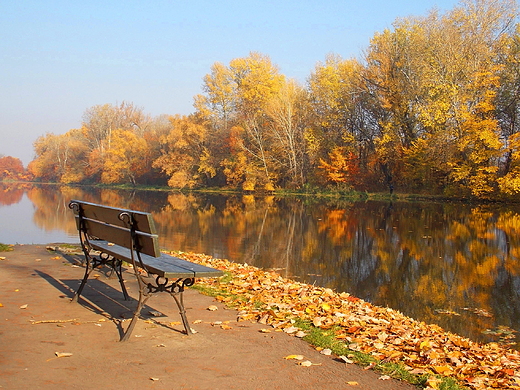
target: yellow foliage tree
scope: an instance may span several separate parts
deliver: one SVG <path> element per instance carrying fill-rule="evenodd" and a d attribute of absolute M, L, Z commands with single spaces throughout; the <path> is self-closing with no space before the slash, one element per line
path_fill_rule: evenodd
<path fill-rule="evenodd" d="M 135 186 L 139 177 L 144 174 L 151 168 L 147 158 L 148 151 L 148 147 L 145 139 L 132 132 L 134 131 L 118 129 L 112 132 L 111 141 L 111 146 L 105 157 L 101 179 L 102 183 L 123 183 L 128 181 Z"/>
<path fill-rule="evenodd" d="M 206 138 L 206 128 L 188 117 L 177 115 L 170 117 L 170 122 L 171 126 L 169 132 L 164 135 L 160 138 L 162 153 L 153 163 L 153 166 L 162 170 L 169 178 L 168 185 L 175 188 L 182 188 L 186 187 L 191 188 L 201 184 L 206 176 L 213 177 L 216 173 L 216 169 L 213 163 L 210 151 L 205 147 L 204 142 Z"/>

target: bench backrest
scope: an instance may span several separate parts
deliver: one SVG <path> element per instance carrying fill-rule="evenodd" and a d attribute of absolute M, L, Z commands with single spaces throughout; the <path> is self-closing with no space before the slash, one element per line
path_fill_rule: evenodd
<path fill-rule="evenodd" d="M 74 211 L 78 230 L 86 234 L 89 239 L 98 239 L 107 241 L 130 249 L 136 249 L 132 247 L 132 230 L 135 232 L 134 237 L 139 252 L 155 257 L 160 257 L 161 254 L 158 243 L 158 238 L 153 219 L 150 213 L 132 210 L 115 208 L 87 202 L 73 200 L 69 203 L 69 207 Z"/>

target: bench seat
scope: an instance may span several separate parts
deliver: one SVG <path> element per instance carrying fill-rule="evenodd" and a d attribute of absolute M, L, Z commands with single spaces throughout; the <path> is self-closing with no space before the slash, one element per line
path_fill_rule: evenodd
<path fill-rule="evenodd" d="M 144 254 L 140 254 L 141 259 L 147 271 L 163 278 L 191 278 L 214 277 L 222 276 L 222 271 L 194 263 L 163 253 L 158 257 L 154 257 Z M 112 244 L 106 241 L 96 240 L 91 240 L 90 243 L 93 249 L 97 250 L 129 263 L 132 264 L 131 251 L 127 248 Z"/>

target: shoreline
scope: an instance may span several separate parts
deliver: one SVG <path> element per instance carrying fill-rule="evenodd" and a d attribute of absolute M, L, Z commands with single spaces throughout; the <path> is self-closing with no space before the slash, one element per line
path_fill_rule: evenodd
<path fill-rule="evenodd" d="M 315 329 L 329 337 L 329 346 L 339 354 L 366 366 L 377 366 L 382 370 L 390 369 L 385 365 L 398 365 L 412 376 L 399 374 L 399 379 L 436 388 L 443 379 L 453 379 L 472 389 L 497 388 L 520 388 L 520 352 L 494 342 L 480 343 L 444 330 L 436 325 L 414 320 L 393 309 L 376 306 L 345 293 L 337 293 L 330 289 L 310 285 L 281 277 L 274 272 L 264 271 L 256 267 L 245 264 L 238 264 L 204 255 L 190 253 L 170 252 L 177 256 L 222 270 L 228 273 L 227 281 L 200 280 L 198 284 L 208 287 L 210 293 L 220 301 L 238 310 L 241 319 L 260 323 L 299 337 L 315 345 L 314 338 L 309 336 Z"/>

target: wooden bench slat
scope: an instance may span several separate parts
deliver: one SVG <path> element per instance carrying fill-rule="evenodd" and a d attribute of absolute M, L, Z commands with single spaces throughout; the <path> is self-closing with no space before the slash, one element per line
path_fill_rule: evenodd
<path fill-rule="evenodd" d="M 222 271 L 187 261 L 167 254 L 161 253 L 161 257 L 153 257 L 145 254 L 141 254 L 141 258 L 148 271 L 162 277 L 169 278 L 204 277 L 215 277 L 222 276 Z M 94 249 L 99 250 L 131 263 L 131 253 L 129 249 L 116 245 L 112 245 L 106 241 L 92 241 L 91 244 Z"/>
<path fill-rule="evenodd" d="M 133 218 L 136 223 L 137 228 L 136 232 L 140 246 L 139 251 L 150 256 L 157 257 L 161 255 L 158 243 L 156 231 L 153 219 L 151 214 L 132 210 L 118 209 L 106 206 L 98 205 L 86 202 L 72 201 L 81 205 L 83 216 L 82 220 L 90 236 L 102 239 L 108 239 L 112 242 L 125 247 L 131 247 L 132 243 L 128 221 L 121 220 L 119 217 L 123 212 L 127 212 Z M 76 222 L 79 230 L 80 218 L 78 210 L 73 209 L 76 215 Z"/>
<path fill-rule="evenodd" d="M 123 227 L 127 227 L 124 221 L 119 218 L 120 214 L 123 212 L 129 213 L 136 222 L 136 228 L 140 231 L 151 234 L 157 234 L 157 233 L 153 219 L 150 213 L 126 209 L 121 209 L 87 202 L 71 200 L 71 204 L 75 202 L 81 205 L 84 217 L 105 222 L 112 225 Z"/>
<path fill-rule="evenodd" d="M 130 229 L 105 223 L 101 221 L 94 220 L 87 218 L 83 218 L 83 222 L 87 230 L 92 237 L 103 238 L 110 237 L 111 242 L 121 246 L 130 248 L 132 244 Z M 141 245 L 140 252 L 143 253 L 154 256 L 157 254 L 161 255 L 157 243 L 157 235 L 153 235 L 137 231 L 136 234 L 138 237 L 140 245 Z"/>

